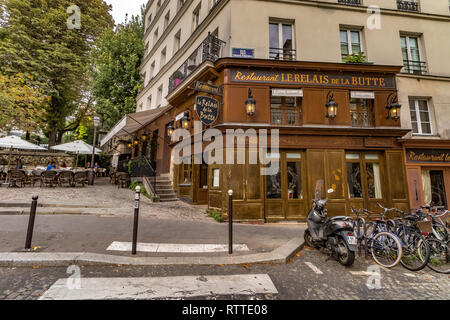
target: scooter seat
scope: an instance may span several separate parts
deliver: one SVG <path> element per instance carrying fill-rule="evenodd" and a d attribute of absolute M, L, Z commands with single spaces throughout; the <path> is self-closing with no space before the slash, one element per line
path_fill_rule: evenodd
<path fill-rule="evenodd" d="M 342 220 L 346 220 L 349 218 L 345 216 L 336 216 L 334 217 L 330 217 L 329 220 L 331 221 Z"/>

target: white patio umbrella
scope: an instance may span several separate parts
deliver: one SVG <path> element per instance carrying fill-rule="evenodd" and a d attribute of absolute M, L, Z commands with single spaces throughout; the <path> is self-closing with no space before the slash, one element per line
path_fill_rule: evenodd
<path fill-rule="evenodd" d="M 11 155 L 12 149 L 29 150 L 45 151 L 46 149 L 37 145 L 31 143 L 16 136 L 6 136 L 8 137 L 0 138 L 0 148 L 9 148 L 10 152 L 8 160 L 8 171 L 10 167 L 10 165 Z"/>
<path fill-rule="evenodd" d="M 78 155 L 83 154 L 83 155 L 87 155 L 92 154 L 93 150 L 93 146 L 86 143 L 86 142 L 79 140 L 76 141 L 72 142 L 55 146 L 51 147 L 51 149 L 61 151 L 74 153 L 77 155 L 76 164 L 75 168 L 76 167 L 78 162 Z M 101 149 L 95 148 L 95 154 L 97 154 L 101 153 Z"/>

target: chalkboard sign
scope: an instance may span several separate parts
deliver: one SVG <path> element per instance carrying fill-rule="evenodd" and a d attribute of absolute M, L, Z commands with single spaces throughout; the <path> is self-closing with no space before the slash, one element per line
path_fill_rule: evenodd
<path fill-rule="evenodd" d="M 202 123 L 206 125 L 210 125 L 216 121 L 218 117 L 219 111 L 219 104 L 218 100 L 210 97 L 204 96 L 197 96 L 196 99 L 195 109 L 198 116 Z"/>

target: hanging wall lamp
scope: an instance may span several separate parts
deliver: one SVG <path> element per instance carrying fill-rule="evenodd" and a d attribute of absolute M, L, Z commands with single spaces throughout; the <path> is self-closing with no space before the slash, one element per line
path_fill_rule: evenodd
<path fill-rule="evenodd" d="M 327 101 L 326 105 L 327 111 L 326 117 L 331 119 L 335 119 L 337 115 L 337 111 L 338 105 L 334 100 L 334 93 L 331 91 L 329 91 L 327 95 Z"/>
<path fill-rule="evenodd" d="M 386 108 L 388 112 L 387 119 L 392 119 L 397 122 L 400 118 L 400 112 L 401 106 L 398 102 L 398 97 L 396 93 L 392 93 L 388 96 Z"/>
<path fill-rule="evenodd" d="M 254 116 L 256 111 L 256 100 L 253 98 L 251 89 L 249 89 L 248 98 L 246 102 L 246 112 L 249 117 Z"/>

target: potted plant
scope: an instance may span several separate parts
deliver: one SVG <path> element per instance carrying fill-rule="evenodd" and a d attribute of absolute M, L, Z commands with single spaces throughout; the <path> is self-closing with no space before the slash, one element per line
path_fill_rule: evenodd
<path fill-rule="evenodd" d="M 357 63 L 362 64 L 366 63 L 366 57 L 363 52 L 359 52 L 358 54 L 353 54 L 347 55 L 344 61 L 346 63 Z"/>
<path fill-rule="evenodd" d="M 181 82 L 183 78 L 183 73 L 181 71 L 177 70 L 173 75 L 174 81 L 173 79 L 174 83 L 174 87 L 177 87 Z"/>

